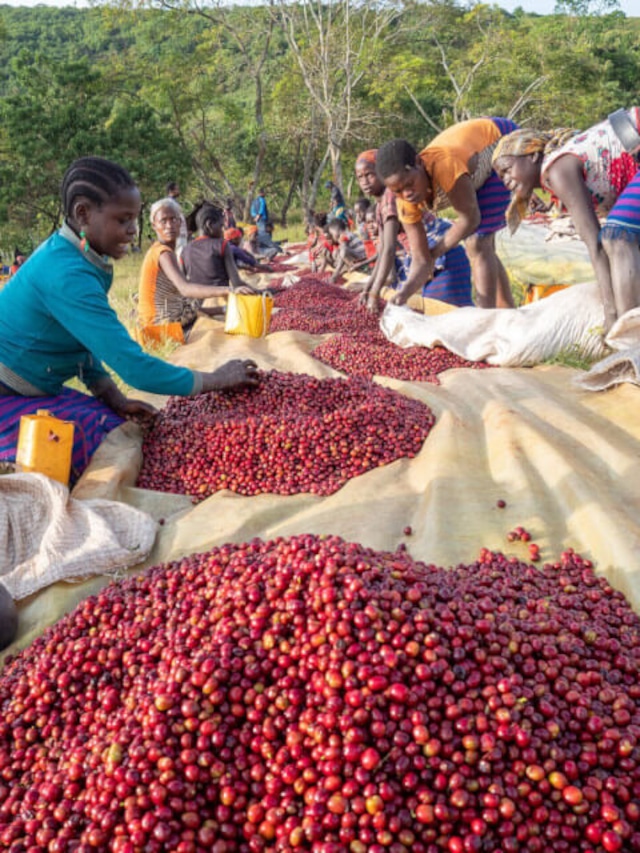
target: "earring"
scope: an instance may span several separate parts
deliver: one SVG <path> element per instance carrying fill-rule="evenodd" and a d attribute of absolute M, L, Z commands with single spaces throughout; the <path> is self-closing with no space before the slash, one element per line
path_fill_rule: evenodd
<path fill-rule="evenodd" d="M 90 246 L 84 230 L 80 230 L 80 247 L 84 253 L 89 251 Z"/>

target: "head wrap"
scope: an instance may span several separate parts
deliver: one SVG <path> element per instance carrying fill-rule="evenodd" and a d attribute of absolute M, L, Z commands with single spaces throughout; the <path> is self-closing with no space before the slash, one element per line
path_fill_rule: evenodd
<path fill-rule="evenodd" d="M 258 229 L 257 226 L 253 225 L 248 225 L 245 229 L 245 233 L 248 235 L 252 235 L 256 233 L 257 233 Z"/>
<path fill-rule="evenodd" d="M 518 157 L 539 154 L 540 159 L 561 147 L 580 131 L 573 129 L 561 128 L 548 132 L 544 132 L 523 128 L 501 137 L 494 150 L 492 157 L 492 163 L 494 167 L 498 159 L 505 157 Z M 521 198 L 512 193 L 511 201 L 505 215 L 510 232 L 514 233 L 527 212 L 531 195 L 525 198 Z"/>
<path fill-rule="evenodd" d="M 169 209 L 178 216 L 182 216 L 182 210 L 178 202 L 172 197 L 166 197 L 155 202 L 151 205 L 150 212 L 150 221 L 152 225 L 156 215 L 161 209 Z"/>
<path fill-rule="evenodd" d="M 363 163 L 371 166 L 375 169 L 378 148 L 364 151 L 359 154 L 356 159 L 356 168 L 359 163 Z"/>
<path fill-rule="evenodd" d="M 230 240 L 239 239 L 242 237 L 242 232 L 237 228 L 229 228 L 225 229 L 223 235 L 226 240 Z"/>

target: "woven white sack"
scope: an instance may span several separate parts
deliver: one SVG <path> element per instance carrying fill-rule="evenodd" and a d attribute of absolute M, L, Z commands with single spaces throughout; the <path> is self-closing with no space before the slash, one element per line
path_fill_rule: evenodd
<path fill-rule="evenodd" d="M 402 347 L 418 346 L 431 347 L 440 345 L 469 361 L 484 361 L 497 366 L 526 366 L 538 364 L 562 353 L 578 349 L 587 358 L 602 358 L 608 351 L 601 332 L 604 318 L 598 286 L 595 282 L 576 285 L 555 293 L 548 297 L 517 309 L 488 309 L 469 307 L 434 316 L 418 314 L 405 306 L 388 305 L 381 316 L 380 327 L 388 339 Z"/>
<path fill-rule="evenodd" d="M 576 384 L 588 390 L 597 391 L 604 390 L 618 384 L 626 382 L 640 385 L 640 308 L 634 308 L 626 313 L 615 322 L 606 338 L 606 342 L 615 352 L 597 363 L 585 374 L 576 379 Z"/>
<path fill-rule="evenodd" d="M 107 574 L 139 563 L 147 556 L 154 542 L 157 528 L 156 522 L 146 513 L 118 502 L 98 499 L 80 501 L 70 497 L 68 488 L 44 475 L 23 473 L 0 476 L 0 540 L 3 546 L 0 552 L 0 577 L 14 599 L 20 599 L 58 581 L 77 581 L 92 575 Z"/>

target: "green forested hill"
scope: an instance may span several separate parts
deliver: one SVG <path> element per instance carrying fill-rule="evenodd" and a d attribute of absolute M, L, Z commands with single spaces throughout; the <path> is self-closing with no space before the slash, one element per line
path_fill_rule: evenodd
<path fill-rule="evenodd" d="M 186 199 L 233 197 L 239 210 L 247 206 L 254 185 L 265 185 L 274 215 L 283 218 L 326 205 L 324 181 L 331 176 L 355 197 L 352 178 L 355 153 L 401 134 L 420 147 L 446 125 L 478 114 L 505 115 L 538 127 L 589 126 L 617 107 L 640 102 L 640 19 L 628 19 L 618 11 L 607 15 L 511 15 L 487 4 L 468 10 L 453 0 L 375 4 L 350 0 L 265 6 L 194 7 L 165 0 L 163 9 L 0 7 L 0 248 L 39 242 L 59 221 L 57 189 L 66 166 L 77 156 L 93 152 L 122 161 L 136 175 L 146 201 L 160 196 L 168 179 L 181 181 Z"/>

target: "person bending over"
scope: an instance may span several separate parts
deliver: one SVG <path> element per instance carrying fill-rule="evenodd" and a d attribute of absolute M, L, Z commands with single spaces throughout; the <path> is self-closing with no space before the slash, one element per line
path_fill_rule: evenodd
<path fill-rule="evenodd" d="M 548 132 L 522 129 L 505 136 L 500 142 L 493 155 L 494 167 L 513 197 L 507 213 L 510 229 L 515 232 L 537 187 L 547 190 L 558 205 L 570 215 L 578 233 L 587 247 L 599 286 L 604 310 L 604 328 L 607 332 L 618 317 L 640 304 L 640 174 L 638 162 L 640 155 L 640 108 L 634 107 L 628 110 L 620 110 L 583 132 L 565 129 Z M 606 216 L 602 228 L 598 216 Z"/>
<path fill-rule="evenodd" d="M 242 248 L 240 244 L 243 238 L 243 230 L 239 227 L 233 227 L 224 229 L 223 235 L 230 245 L 236 265 L 239 270 L 244 269 L 250 271 L 269 270 L 268 266 L 260 264 L 259 260 L 251 253 Z"/>
<path fill-rule="evenodd" d="M 405 139 L 395 139 L 382 145 L 378 151 L 376 166 L 379 177 L 397 196 L 399 220 L 405 228 L 412 258 L 411 268 L 405 284 L 394 298 L 395 303 L 402 304 L 433 277 L 436 260 L 464 240 L 471 265 L 477 305 L 481 307 L 513 307 L 514 303 L 507 274 L 495 251 L 495 233 L 505 226 L 505 212 L 509 202 L 509 194 L 492 167 L 491 156 L 500 137 L 518 128 L 514 122 L 505 118 L 479 118 L 455 124 L 438 135 L 418 154 Z M 428 211 L 435 213 L 447 207 L 455 209 L 456 220 L 431 249 L 422 224 L 423 212 Z"/>
<path fill-rule="evenodd" d="M 331 277 L 330 282 L 335 283 L 344 270 L 348 272 L 368 260 L 362 239 L 348 230 L 347 226 L 341 219 L 334 219 L 328 222 L 327 231 L 332 243 L 332 263 L 334 267 L 334 272 Z"/>
<path fill-rule="evenodd" d="M 403 225 L 399 221 L 395 193 L 387 188 L 376 172 L 377 149 L 371 149 L 358 155 L 355 168 L 357 181 L 362 192 L 376 199 L 375 211 L 378 239 L 376 263 L 370 277 L 365 284 L 360 300 L 372 311 L 377 313 L 379 292 L 385 284 L 402 285 L 411 269 L 411 257 Z M 439 257 L 435 262 L 433 280 L 424 282 L 422 295 L 460 306 L 471 305 L 471 287 L 470 266 L 464 247 L 459 245 Z M 451 225 L 427 212 L 421 220 L 430 247 L 436 246 L 440 237 Z"/>

